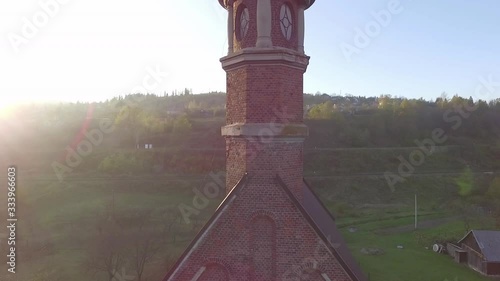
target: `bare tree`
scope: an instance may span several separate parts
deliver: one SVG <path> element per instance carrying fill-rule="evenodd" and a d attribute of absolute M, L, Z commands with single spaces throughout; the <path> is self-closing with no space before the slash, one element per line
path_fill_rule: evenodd
<path fill-rule="evenodd" d="M 125 264 L 125 248 L 126 244 L 123 238 L 121 227 L 116 222 L 114 218 L 110 216 L 103 221 L 98 221 L 98 225 L 99 231 L 94 240 L 89 247 L 87 257 L 84 263 L 86 271 L 93 276 L 100 272 L 106 274 L 108 281 L 112 281 L 119 270 L 123 269 Z"/>
<path fill-rule="evenodd" d="M 119 272 L 124 270 L 126 263 L 129 267 L 130 271 L 134 273 L 135 280 L 140 281 L 146 280 L 146 271 L 147 267 L 156 257 L 166 243 L 170 233 L 175 232 L 175 224 L 177 224 L 177 213 L 173 210 L 168 210 L 161 216 L 154 215 L 153 210 L 146 210 L 140 209 L 124 211 L 122 209 L 117 216 L 113 209 L 108 208 L 103 213 L 96 216 L 96 240 L 90 245 L 88 255 L 85 264 L 86 270 L 94 276 L 98 273 L 107 274 L 108 281 L 114 281 L 120 277 Z"/>
<path fill-rule="evenodd" d="M 55 264 L 53 264 L 55 263 L 51 261 L 36 269 L 31 275 L 31 277 L 26 278 L 30 281 L 60 281 L 67 280 L 67 278 L 66 277 L 61 275 L 61 268 Z"/>
<path fill-rule="evenodd" d="M 181 224 L 182 220 L 182 214 L 174 207 L 170 207 L 166 209 L 165 209 L 160 219 L 161 219 L 161 224 L 163 227 L 161 232 L 164 238 L 171 237 L 172 239 L 172 243 L 176 243 L 177 230 L 177 226 Z"/>
<path fill-rule="evenodd" d="M 142 281 L 146 265 L 154 258 L 161 248 L 163 241 L 163 236 L 161 232 L 156 230 L 159 228 L 153 223 L 151 211 L 143 211 L 136 214 L 136 224 L 130 232 L 130 236 L 131 252 L 130 258 L 137 276 L 137 281 Z"/>

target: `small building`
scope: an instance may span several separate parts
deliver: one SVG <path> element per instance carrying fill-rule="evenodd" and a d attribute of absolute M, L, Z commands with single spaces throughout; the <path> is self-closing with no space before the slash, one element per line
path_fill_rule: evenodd
<path fill-rule="evenodd" d="M 471 268 L 487 276 L 500 276 L 500 231 L 472 230 L 467 233 L 458 243 L 458 245 L 452 245 L 448 244 L 447 248 L 449 253 L 457 262 L 465 264 Z"/>

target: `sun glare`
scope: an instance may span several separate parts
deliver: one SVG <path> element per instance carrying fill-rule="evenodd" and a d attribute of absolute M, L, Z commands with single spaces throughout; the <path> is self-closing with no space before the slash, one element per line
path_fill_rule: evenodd
<path fill-rule="evenodd" d="M 12 113 L 14 108 L 14 105 L 0 105 L 0 118 L 5 118 L 9 117 Z"/>
<path fill-rule="evenodd" d="M 6 118 L 11 116 L 17 106 L 18 107 L 21 103 L 21 101 L 13 98 L 0 97 L 0 118 Z"/>

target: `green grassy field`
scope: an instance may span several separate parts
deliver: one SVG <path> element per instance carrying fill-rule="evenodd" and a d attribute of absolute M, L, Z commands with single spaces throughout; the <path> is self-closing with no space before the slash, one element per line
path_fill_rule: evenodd
<path fill-rule="evenodd" d="M 371 281 L 443 281 L 447 280 L 452 281 L 458 280 L 469 281 L 485 281 L 489 279 L 461 265 L 457 264 L 448 255 L 433 253 L 431 246 L 435 237 L 453 237 L 459 240 L 464 232 L 463 222 L 459 221 L 451 222 L 428 229 L 399 233 L 388 234 L 376 232 L 387 227 L 386 221 L 371 223 L 365 223 L 354 225 L 359 229 L 354 233 L 350 233 L 344 227 L 343 232 L 351 251 Z M 374 248 L 383 250 L 385 254 L 377 255 L 367 255 L 360 252 L 361 248 Z M 396 220 L 388 219 L 392 226 L 412 224 L 412 218 L 405 218 Z M 472 226 L 480 228 L 490 225 L 479 223 Z M 402 245 L 404 249 L 397 249 L 398 245 Z"/>
<path fill-rule="evenodd" d="M 193 218 L 192 223 L 188 225 L 178 218 L 178 203 L 183 202 L 189 204 L 193 199 L 192 188 L 199 186 L 200 181 L 195 179 L 187 180 L 180 176 L 164 176 L 160 177 L 150 176 L 141 177 L 123 176 L 104 179 L 95 173 L 85 175 L 74 175 L 61 184 L 47 175 L 36 178 L 19 178 L 18 205 L 17 253 L 18 257 L 17 272 L 15 276 L 3 275 L 7 271 L 3 257 L 2 262 L 0 280 L 44 281 L 72 280 L 77 281 L 100 280 L 108 280 L 103 272 L 92 275 L 85 265 L 94 242 L 99 236 L 99 228 L 110 224 L 109 214 L 113 213 L 117 220 L 125 221 L 127 217 L 146 210 L 153 211 L 151 222 L 143 231 L 147 233 L 159 233 L 167 222 L 176 221 L 171 231 L 168 232 L 159 250 L 146 266 L 146 280 L 160 280 L 172 263 L 184 249 L 213 211 L 220 200 L 213 200 L 204 212 Z M 127 272 L 133 272 L 129 265 L 132 261 L 126 261 L 123 266 Z M 129 232 L 130 227 L 123 223 L 123 233 Z M 2 243 L 2 252 L 7 252 L 6 245 Z"/>
<path fill-rule="evenodd" d="M 20 224 L 18 232 L 19 246 L 19 258 L 17 279 L 10 280 L 29 281 L 45 281 L 72 280 L 76 281 L 99 280 L 107 280 L 103 271 L 92 276 L 85 266 L 93 240 L 98 237 L 97 222 L 102 220 L 102 216 L 111 206 L 117 217 L 147 209 L 155 211 L 154 225 L 159 226 L 164 224 L 163 219 L 175 220 L 174 226 L 158 252 L 146 267 L 147 280 L 160 280 L 169 268 L 215 209 L 221 198 L 212 199 L 210 203 L 199 215 L 193 216 L 192 224 L 187 224 L 176 214 L 180 203 L 191 204 L 193 196 L 192 188 L 203 184 L 202 180 L 183 176 L 167 175 L 160 178 L 153 176 L 125 176 L 104 178 L 97 174 L 74 175 L 63 184 L 50 179 L 50 175 L 38 178 L 20 179 L 19 185 L 24 187 L 19 193 L 19 201 L 23 202 L 19 210 Z M 343 215 L 337 221 L 355 257 L 372 281 L 438 281 L 451 280 L 478 281 L 487 279 L 464 267 L 455 263 L 448 256 L 437 254 L 426 248 L 432 246 L 434 237 L 441 237 L 457 239 L 464 235 L 463 224 L 457 219 L 435 227 L 417 231 L 409 231 L 389 230 L 395 227 L 411 225 L 413 221 L 412 209 L 388 204 L 382 208 L 363 208 L 355 212 L 356 216 Z M 420 221 L 433 220 L 454 215 L 447 212 L 428 209 L 421 212 Z M 386 254 L 376 256 L 366 255 L 359 252 L 363 248 L 373 248 L 382 249 Z M 475 221 L 474 227 L 483 228 L 491 227 L 491 222 L 487 220 Z M 338 202 L 325 200 L 326 205 L 333 210 L 338 206 Z M 358 232 L 352 233 L 348 231 L 348 227 L 356 227 Z M 152 227 L 147 230 L 151 232 L 159 231 L 158 227 Z M 397 249 L 397 245 L 403 245 L 404 249 Z"/>

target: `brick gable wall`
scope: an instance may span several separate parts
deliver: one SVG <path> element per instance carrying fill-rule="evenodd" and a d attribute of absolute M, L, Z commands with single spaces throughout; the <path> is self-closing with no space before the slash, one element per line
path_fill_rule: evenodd
<path fill-rule="evenodd" d="M 351 279 L 314 230 L 281 187 L 271 183 L 263 184 L 251 179 L 247 186 L 242 187 L 233 201 L 229 202 L 221 212 L 219 217 L 207 230 L 184 262 L 180 264 L 177 273 L 171 280 L 191 280 L 202 266 L 208 267 L 212 264 L 214 259 L 219 260 L 220 266 L 224 265 L 229 275 L 228 280 L 242 281 L 296 280 L 300 276 L 306 276 L 323 273 L 327 275 L 331 280 L 344 281 L 350 281 Z M 267 247 L 276 245 L 273 255 L 275 259 L 273 264 L 265 266 L 260 265 L 269 263 L 269 253 Z M 274 240 L 270 241 L 262 241 L 256 243 L 252 238 L 258 236 Z M 261 219 L 260 227 L 255 227 L 256 218 Z M 263 255 L 255 255 L 262 251 Z"/>

